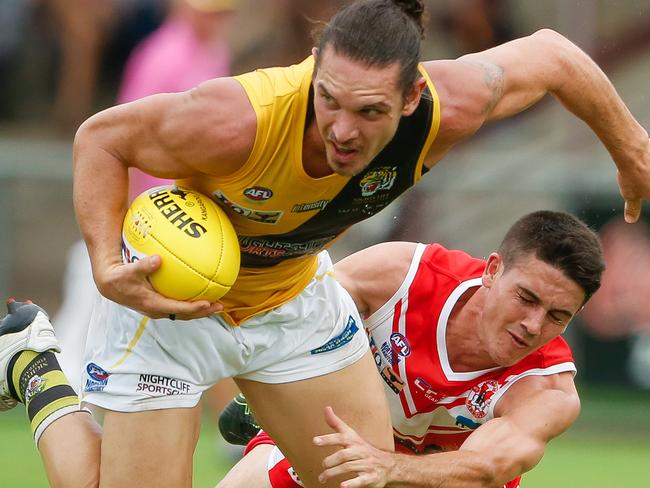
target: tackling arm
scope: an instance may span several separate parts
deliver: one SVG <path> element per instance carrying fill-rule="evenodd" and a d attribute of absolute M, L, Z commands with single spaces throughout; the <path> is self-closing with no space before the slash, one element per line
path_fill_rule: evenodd
<path fill-rule="evenodd" d="M 141 311 L 154 318 L 173 313 L 184 319 L 213 313 L 217 306 L 204 302 L 181 302 L 165 298 L 153 291 L 145 278 L 160 265 L 155 257 L 124 266 L 121 259 L 121 227 L 126 208 L 129 167 L 136 167 L 152 175 L 167 178 L 183 178 L 198 174 L 225 175 L 233 172 L 246 161 L 255 140 L 256 123 L 255 115 L 241 86 L 234 79 L 215 79 L 185 93 L 156 95 L 105 110 L 87 120 L 79 129 L 75 137 L 73 161 L 75 212 L 90 253 L 94 277 L 99 290 L 109 299 Z"/>
<path fill-rule="evenodd" d="M 423 64 L 440 90 L 442 117 L 439 139 L 432 149 L 428 164 L 433 164 L 453 145 L 472 134 L 486 121 L 501 119 L 519 113 L 537 102 L 548 93 L 556 97 L 566 108 L 588 124 L 609 152 L 619 171 L 619 185 L 626 204 L 626 220 L 635 221 L 640 213 L 641 199 L 650 199 L 650 143 L 647 132 L 634 118 L 607 77 L 592 59 L 568 39 L 549 28 L 479 53 L 470 54 L 453 61 L 434 61 Z"/>
<path fill-rule="evenodd" d="M 488 476 L 499 486 L 532 469 L 542 459 L 546 445 L 553 439 L 565 431 L 576 419 L 580 410 L 579 398 L 573 382 L 573 373 L 567 372 L 549 376 L 530 376 L 519 380 L 513 384 L 496 406 L 495 417 L 469 436 L 458 452 L 477 457 L 489 465 Z"/>
<path fill-rule="evenodd" d="M 571 373 L 562 373 L 546 377 L 531 376 L 517 381 L 500 400 L 495 413 L 497 417 L 487 422 L 472 433 L 458 451 L 416 456 L 384 452 L 369 445 L 330 411 L 326 412 L 326 421 L 337 433 L 316 437 L 315 444 L 341 446 L 340 450 L 325 459 L 324 464 L 326 468 L 322 475 L 326 478 L 342 474 L 356 474 L 356 478 L 346 482 L 346 488 L 375 487 L 427 487 L 444 488 L 499 487 L 534 467 L 542 458 L 546 444 L 553 438 L 565 431 L 575 420 L 579 412 L 579 401 Z"/>

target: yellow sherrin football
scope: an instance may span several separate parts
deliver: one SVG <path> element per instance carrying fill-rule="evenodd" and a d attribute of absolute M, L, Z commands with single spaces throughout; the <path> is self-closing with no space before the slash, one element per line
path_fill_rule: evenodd
<path fill-rule="evenodd" d="M 125 262 L 133 262 L 149 255 L 158 254 L 162 257 L 161 267 L 148 277 L 155 290 L 167 297 L 180 300 L 204 300 L 215 301 L 225 295 L 236 280 L 240 265 L 240 248 L 234 228 L 224 211 L 209 197 L 195 191 L 173 185 L 168 185 L 148 189 L 135 199 L 128 210 L 123 223 L 123 258 Z"/>

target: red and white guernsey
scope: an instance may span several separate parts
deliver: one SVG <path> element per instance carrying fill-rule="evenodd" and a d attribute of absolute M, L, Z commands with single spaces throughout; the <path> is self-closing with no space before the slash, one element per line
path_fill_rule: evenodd
<path fill-rule="evenodd" d="M 384 381 L 393 424 L 396 449 L 403 452 L 427 453 L 442 450 L 457 450 L 474 429 L 493 418 L 496 403 L 514 382 L 523 377 L 533 375 L 547 375 L 576 370 L 570 348 L 560 336 L 509 368 L 494 368 L 472 372 L 454 372 L 450 366 L 446 346 L 446 327 L 453 307 L 467 289 L 481 285 L 481 275 L 485 267 L 485 261 L 474 258 L 461 251 L 450 251 L 437 244 L 419 244 L 407 275 L 397 292 L 377 311 L 365 321 L 376 363 Z"/>
<path fill-rule="evenodd" d="M 379 372 L 383 379 L 391 414 L 396 450 L 401 452 L 423 454 L 441 451 L 457 450 L 473 430 L 494 417 L 494 406 L 512 384 L 521 378 L 532 375 L 544 376 L 564 372 L 576 372 L 570 347 L 562 338 L 558 337 L 511 367 L 490 369 L 472 372 L 454 372 L 450 366 L 446 346 L 446 329 L 451 310 L 468 288 L 481 286 L 481 277 L 486 264 L 484 260 L 476 259 L 461 251 L 450 251 L 437 244 L 418 244 L 406 277 L 397 292 L 377 311 L 364 321 L 370 337 L 370 344 Z M 269 478 L 273 488 L 298 488 L 303 486 L 287 460 L 276 448 L 269 460 Z M 273 444 L 272 440 L 262 431 L 246 448 L 247 453 L 259 444 Z M 519 477 L 505 484 L 504 488 L 519 488 Z"/>

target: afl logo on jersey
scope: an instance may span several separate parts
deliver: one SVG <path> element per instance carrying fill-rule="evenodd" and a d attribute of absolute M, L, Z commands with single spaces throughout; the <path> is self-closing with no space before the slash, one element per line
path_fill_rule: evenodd
<path fill-rule="evenodd" d="M 273 191 L 267 188 L 259 186 L 254 186 L 244 190 L 243 194 L 248 198 L 255 201 L 264 201 L 270 199 L 273 195 Z"/>
<path fill-rule="evenodd" d="M 398 332 L 391 334 L 390 339 L 392 349 L 394 353 L 401 357 L 408 357 L 411 353 L 411 349 L 410 344 L 407 338 Z"/>

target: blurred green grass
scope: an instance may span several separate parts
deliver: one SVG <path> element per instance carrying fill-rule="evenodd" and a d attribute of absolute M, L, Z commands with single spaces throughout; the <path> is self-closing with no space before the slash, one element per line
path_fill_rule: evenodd
<path fill-rule="evenodd" d="M 24 410 L 20 405 L 11 411 L 0 413 L 0 488 L 45 488 L 49 486 L 36 448 L 33 441 Z M 227 472 L 235 461 L 230 453 L 226 452 L 216 430 L 215 423 L 209 419 L 204 419 L 201 436 L 195 454 L 194 487 L 213 488 L 216 484 Z"/>
<path fill-rule="evenodd" d="M 538 466 L 524 477 L 522 488 L 557 488 L 568 487 L 610 488 L 628 486 L 649 486 L 650 474 L 650 393 L 594 388 L 581 391 L 583 408 L 580 418 L 569 431 L 551 443 L 544 458 Z M 0 414 L 0 487 L 5 488 L 44 488 L 48 486 L 40 460 L 31 438 L 24 411 L 18 407 L 11 411 Z M 198 488 L 211 488 L 222 478 L 232 463 L 232 458 L 225 452 L 217 438 L 214 422 L 206 417 L 195 457 L 194 486 Z"/>
<path fill-rule="evenodd" d="M 605 388 L 579 388 L 582 405 L 581 415 L 568 432 L 556 439 L 547 447 L 545 456 L 537 467 L 525 475 L 522 484 L 524 488 L 572 487 L 613 488 L 631 486 L 650 486 L 650 392 Z"/>
<path fill-rule="evenodd" d="M 525 475 L 522 481 L 522 488 L 544 488 L 581 487 L 600 488 L 639 487 L 648 486 L 650 475 L 650 441 L 638 439 L 609 439 L 601 438 L 587 439 L 575 438 L 573 434 L 568 433 L 551 444 L 540 464 L 530 472 Z"/>

